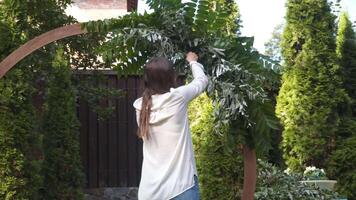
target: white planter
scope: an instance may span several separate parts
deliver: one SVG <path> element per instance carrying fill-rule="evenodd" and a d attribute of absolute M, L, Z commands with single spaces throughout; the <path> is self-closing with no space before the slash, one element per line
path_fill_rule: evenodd
<path fill-rule="evenodd" d="M 304 181 L 300 181 L 303 183 L 311 184 L 316 186 L 322 189 L 326 189 L 332 191 L 334 190 L 334 187 L 337 182 L 336 180 L 308 180 Z"/>

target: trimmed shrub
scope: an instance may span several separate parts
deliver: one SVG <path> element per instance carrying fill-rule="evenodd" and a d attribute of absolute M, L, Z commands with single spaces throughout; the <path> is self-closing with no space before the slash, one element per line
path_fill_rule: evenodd
<path fill-rule="evenodd" d="M 307 166 L 315 166 L 319 168 L 325 168 L 325 162 L 335 148 L 335 142 L 337 129 L 340 121 L 337 111 L 339 105 L 348 97 L 342 88 L 339 65 L 337 64 L 335 38 L 335 16 L 331 13 L 331 9 L 327 0 L 299 0 L 301 1 L 288 0 L 287 5 L 286 27 L 283 34 L 282 43 L 282 53 L 285 61 L 284 72 L 282 79 L 282 85 L 277 100 L 276 112 L 284 128 L 282 146 L 284 157 L 289 168 L 300 171 Z"/>
<path fill-rule="evenodd" d="M 240 198 L 240 190 L 242 189 L 243 169 L 242 151 L 236 143 L 234 148 L 225 148 L 232 145 L 227 144 L 226 134 L 222 135 L 216 135 L 214 132 L 214 124 L 213 109 L 211 100 L 204 94 L 199 97 L 190 104 L 189 111 L 189 116 L 191 124 L 191 128 L 196 158 L 198 172 L 202 199 L 210 200 L 211 199 L 218 199 L 235 200 Z"/>
<path fill-rule="evenodd" d="M 83 180 L 84 176 L 82 170 L 82 165 L 80 159 L 79 130 L 79 123 L 76 116 L 76 104 L 74 90 L 71 84 L 71 72 L 68 64 L 63 56 L 63 50 L 58 50 L 56 57 L 53 63 L 52 79 L 49 86 L 47 101 L 47 107 L 44 120 L 44 145 L 44 155 L 45 155 L 43 171 L 44 177 L 43 198 L 46 199 L 82 199 L 83 195 L 82 191 L 83 185 Z"/>

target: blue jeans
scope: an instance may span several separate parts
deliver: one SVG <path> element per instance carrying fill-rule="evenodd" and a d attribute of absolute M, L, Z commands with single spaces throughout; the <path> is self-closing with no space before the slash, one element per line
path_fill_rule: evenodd
<path fill-rule="evenodd" d="M 199 191 L 198 178 L 195 174 L 194 177 L 194 179 L 195 185 L 191 188 L 187 190 L 179 195 L 171 199 L 172 200 L 200 200 L 200 195 Z"/>

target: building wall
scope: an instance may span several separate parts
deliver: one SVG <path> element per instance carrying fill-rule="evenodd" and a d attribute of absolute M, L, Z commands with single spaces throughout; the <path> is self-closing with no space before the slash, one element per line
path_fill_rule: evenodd
<path fill-rule="evenodd" d="M 92 20 L 99 20 L 111 18 L 116 18 L 123 15 L 127 13 L 127 1 L 125 0 L 74 0 L 74 3 L 65 10 L 66 14 L 73 16 L 76 19 L 80 22 L 86 22 Z"/>

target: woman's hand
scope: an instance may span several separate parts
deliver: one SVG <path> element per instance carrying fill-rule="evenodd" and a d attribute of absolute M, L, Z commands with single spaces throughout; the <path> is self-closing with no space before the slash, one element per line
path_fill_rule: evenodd
<path fill-rule="evenodd" d="M 197 61 L 198 59 L 198 55 L 196 53 L 192 52 L 188 52 L 186 56 L 186 61 L 189 63 L 193 61 Z"/>

